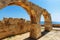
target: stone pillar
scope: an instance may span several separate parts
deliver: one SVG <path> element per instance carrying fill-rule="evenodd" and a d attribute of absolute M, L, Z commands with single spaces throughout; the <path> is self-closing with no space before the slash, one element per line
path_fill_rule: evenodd
<path fill-rule="evenodd" d="M 51 16 L 45 9 L 43 14 L 45 21 L 44 27 L 45 25 L 45 31 L 51 31 L 52 29 L 52 23 Z"/>
<path fill-rule="evenodd" d="M 52 29 L 52 22 L 49 20 L 46 21 L 45 19 L 45 24 L 44 24 L 46 32 L 47 31 L 51 31 Z"/>
<path fill-rule="evenodd" d="M 30 38 L 37 39 L 41 36 L 41 28 L 40 24 L 32 24 L 31 27 L 30 34 Z"/>

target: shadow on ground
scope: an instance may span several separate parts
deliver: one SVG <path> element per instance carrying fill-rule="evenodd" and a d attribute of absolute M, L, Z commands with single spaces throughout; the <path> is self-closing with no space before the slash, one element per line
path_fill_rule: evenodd
<path fill-rule="evenodd" d="M 42 36 L 38 38 L 38 39 L 44 36 L 44 35 L 48 33 L 50 31 L 43 31 L 42 34 Z M 25 39 L 23 40 L 38 40 L 36 39 L 34 39 L 29 37 Z"/>

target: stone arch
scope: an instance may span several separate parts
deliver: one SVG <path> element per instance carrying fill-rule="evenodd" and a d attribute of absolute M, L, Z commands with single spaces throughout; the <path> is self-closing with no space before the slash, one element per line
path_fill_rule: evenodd
<path fill-rule="evenodd" d="M 31 22 L 35 24 L 36 27 L 35 27 L 36 28 L 35 31 L 32 33 L 32 32 L 31 32 L 31 34 L 30 34 L 33 39 L 35 37 L 35 38 L 38 38 L 38 37 L 41 36 L 41 33 L 40 32 L 37 32 L 37 29 L 38 31 L 41 31 L 41 29 L 40 30 L 38 30 L 41 26 L 36 26 L 36 24 L 39 24 L 40 25 L 40 19 L 42 14 L 45 20 L 45 23 L 44 26 L 45 26 L 45 31 L 51 31 L 52 30 L 52 20 L 51 20 L 51 16 L 47 10 L 41 7 L 39 7 L 39 6 L 34 4 L 34 3 L 29 2 L 31 5 L 32 10 L 34 10 L 35 11 L 35 14 L 33 14 L 34 16 L 32 17 L 33 22 Z M 34 32 L 35 32 L 36 36 L 34 35 Z M 30 30 L 33 31 L 33 29 Z M 35 28 L 33 27 L 33 28 Z M 37 35 L 37 34 L 39 34 Z M 38 35 L 40 35 L 38 36 Z M 37 33 L 36 33 L 37 32 Z M 34 37 L 33 36 L 34 36 Z"/>
<path fill-rule="evenodd" d="M 44 18 L 45 20 L 45 23 L 44 26 L 45 26 L 45 30 L 50 31 L 52 30 L 52 20 L 51 20 L 51 16 L 50 13 L 46 9 L 43 8 L 38 6 L 38 5 L 35 5 L 34 3 L 31 2 L 28 3 L 31 4 L 31 8 L 32 8 L 32 10 L 34 10 L 36 12 L 33 14 L 32 20 L 34 20 L 32 23 L 34 23 L 34 24 L 40 24 L 41 15 L 43 15 Z M 34 19 L 35 19 L 35 20 Z"/>
<path fill-rule="evenodd" d="M 31 20 L 32 21 L 33 21 L 32 18 L 34 15 L 33 16 L 34 10 L 31 10 L 30 4 L 26 4 L 26 1 L 24 0 L 25 1 L 21 0 L 18 1 L 18 0 L 17 1 L 15 0 L 10 1 L 8 0 L 7 1 L 1 0 L 0 4 L 0 8 L 3 8 L 10 5 L 15 5 L 20 6 L 26 10 L 30 16 Z M 8 2 L 8 3 L 7 4 L 7 2 Z M 6 3 L 6 4 L 5 5 L 5 3 Z"/>
<path fill-rule="evenodd" d="M 29 2 L 27 3 L 24 1 L 26 0 L 22 1 L 15 1 L 15 0 L 12 2 L 9 0 L 6 1 L 2 0 L 0 2 L 0 8 L 1 8 L 11 5 L 17 5 L 22 7 L 27 11 L 30 16 L 31 20 L 31 25 L 32 23 L 31 28 L 32 29 L 32 25 L 34 24 L 36 24 L 36 25 L 34 25 L 33 29 L 35 30 L 35 27 L 37 30 L 36 32 L 38 32 L 38 34 L 35 34 L 34 33 L 36 31 L 33 31 L 33 33 L 34 35 L 37 35 L 33 37 L 33 35 L 30 37 L 34 38 L 38 38 L 40 35 L 40 31 L 39 33 L 40 30 L 39 25 L 37 28 L 36 26 L 37 24 L 37 22 L 35 12 L 31 7 L 32 7 L 30 3 Z M 30 32 L 31 33 L 32 30 L 31 29 Z M 3 36 L 5 37 L 4 34 Z M 37 29 L 39 28 L 39 30 Z M 7 4 L 7 2 L 8 2 L 8 3 Z M 6 4 L 5 5 L 5 3 L 6 3 Z M 39 35 L 39 36 L 38 37 L 38 35 Z M 2 38 L 3 38 L 3 37 L 2 36 Z"/>
<path fill-rule="evenodd" d="M 20 6 L 26 10 L 29 16 L 30 16 L 31 16 L 31 12 L 32 13 L 29 5 L 28 7 L 25 3 L 21 2 L 13 2 L 8 4 L 9 5 L 15 5 Z M 32 17 L 30 17 L 30 18 L 31 18 Z"/>
<path fill-rule="evenodd" d="M 51 16 L 46 9 L 43 9 L 42 13 L 39 15 L 43 15 L 44 19 L 44 22 L 45 30 L 48 31 L 52 30 L 52 23 Z"/>

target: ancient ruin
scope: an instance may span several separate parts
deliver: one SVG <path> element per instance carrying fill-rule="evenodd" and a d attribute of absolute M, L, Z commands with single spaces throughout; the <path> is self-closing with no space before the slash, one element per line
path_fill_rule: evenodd
<path fill-rule="evenodd" d="M 30 15 L 31 23 L 30 24 L 25 26 L 25 29 L 22 29 L 23 26 L 22 25 L 23 25 L 24 21 L 23 21 L 23 23 L 19 23 L 22 22 L 22 20 L 19 21 L 16 19 L 15 20 L 17 20 L 17 21 L 15 21 L 15 25 L 13 21 L 14 19 L 11 20 L 11 18 L 9 19 L 9 22 L 7 22 L 8 21 L 8 19 L 4 19 L 4 21 L 3 22 L 0 22 L 0 26 L 2 26 L 0 27 L 0 39 L 6 37 L 6 36 L 16 35 L 16 34 L 20 34 L 20 31 L 22 33 L 25 32 L 27 30 L 30 31 L 30 36 L 31 38 L 35 38 L 35 39 L 39 38 L 41 36 L 41 32 L 40 32 L 41 31 L 41 28 L 40 28 L 41 26 L 40 26 L 40 19 L 42 14 L 44 16 L 44 19 L 45 19 L 45 24 L 44 25 L 45 25 L 45 29 L 46 31 L 51 31 L 52 30 L 52 21 L 51 21 L 51 17 L 48 11 L 45 9 L 44 8 L 40 7 L 38 5 L 34 4 L 34 3 L 30 2 L 28 0 L 0 0 L 0 9 L 1 9 L 7 6 L 9 6 L 9 5 L 17 5 L 17 6 L 20 6 L 23 7 L 28 12 L 28 15 Z M 18 26 L 21 26 L 21 29 L 20 30 Z M 11 29 L 12 31 L 9 30 L 7 29 Z M 2 29 L 6 31 L 2 31 Z M 1 27 L 4 27 L 4 28 L 1 28 Z M 14 26 L 16 26 L 16 28 Z M 12 22 L 10 23 L 10 22 Z M 29 25 L 31 25 L 29 26 Z M 12 27 L 10 28 L 10 27 Z M 11 25 L 10 25 L 11 24 Z M 13 24 L 13 25 L 12 24 Z M 17 25 L 16 25 L 17 24 Z M 8 25 L 9 25 L 9 26 Z M 13 29 L 14 28 L 14 29 Z M 21 31 L 22 30 L 22 31 Z M 24 30 L 25 30 L 25 31 Z"/>

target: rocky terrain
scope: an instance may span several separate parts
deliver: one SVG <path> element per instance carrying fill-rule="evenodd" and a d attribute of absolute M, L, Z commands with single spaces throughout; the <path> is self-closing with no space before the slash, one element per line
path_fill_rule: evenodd
<path fill-rule="evenodd" d="M 60 27 L 60 24 L 53 24 L 53 27 Z"/>

